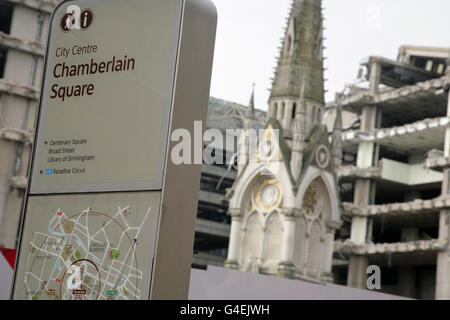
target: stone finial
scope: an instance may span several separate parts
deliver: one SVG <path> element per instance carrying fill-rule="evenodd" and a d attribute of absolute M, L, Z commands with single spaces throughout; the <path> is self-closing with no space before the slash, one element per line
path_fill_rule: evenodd
<path fill-rule="evenodd" d="M 246 113 L 244 121 L 243 129 L 246 130 L 253 128 L 255 119 L 255 96 L 254 98 L 255 92 L 255 85 L 253 82 L 253 86 L 250 100 Z"/>
<path fill-rule="evenodd" d="M 252 91 L 250 100 L 246 115 L 246 118 L 254 118 L 254 111 L 255 105 L 254 106 L 255 97 L 254 99 L 255 91 L 255 83 L 253 83 L 252 87 Z"/>

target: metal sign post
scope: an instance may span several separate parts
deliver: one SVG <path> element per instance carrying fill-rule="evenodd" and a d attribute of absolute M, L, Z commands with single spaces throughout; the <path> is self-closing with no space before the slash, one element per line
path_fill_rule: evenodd
<path fill-rule="evenodd" d="M 194 132 L 194 121 L 206 121 L 217 16 L 215 8 L 209 0 L 76 0 L 61 2 L 52 14 L 37 122 L 36 136 L 29 172 L 30 177 L 23 212 L 20 241 L 12 294 L 13 299 L 187 299 L 201 166 L 190 164 L 175 165 L 170 158 L 172 146 L 170 133 L 179 127 Z"/>

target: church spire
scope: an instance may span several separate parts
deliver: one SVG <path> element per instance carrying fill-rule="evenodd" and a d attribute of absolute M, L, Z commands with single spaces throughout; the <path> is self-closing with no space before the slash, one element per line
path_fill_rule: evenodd
<path fill-rule="evenodd" d="M 295 124 L 295 116 L 297 107 L 307 101 L 308 126 L 306 130 L 308 134 L 313 126 L 319 123 L 324 107 L 323 49 L 322 15 L 321 0 L 293 0 L 293 2 L 274 77 L 269 102 L 269 117 L 276 118 L 281 124 L 287 138 L 292 137 L 292 131 Z M 304 87 L 304 94 L 301 98 L 302 87 Z"/>

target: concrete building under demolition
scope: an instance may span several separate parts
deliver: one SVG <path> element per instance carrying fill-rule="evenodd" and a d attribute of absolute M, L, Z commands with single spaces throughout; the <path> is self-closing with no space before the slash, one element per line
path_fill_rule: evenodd
<path fill-rule="evenodd" d="M 342 132 L 342 158 L 338 171 L 344 219 L 344 224 L 335 243 L 335 280 L 353 287 L 366 288 L 368 265 L 377 265 L 381 267 L 381 291 L 409 297 L 432 299 L 450 299 L 449 229 L 450 197 L 449 182 L 450 150 L 449 57 L 450 49 L 402 46 L 396 61 L 380 57 L 371 57 L 362 63 L 359 82 L 346 88 L 343 94 L 337 95 L 335 102 L 328 105 L 329 113 L 339 117 L 335 131 Z M 347 122 L 342 126 L 342 111 Z M 348 266 L 343 261 L 348 259 Z"/>
<path fill-rule="evenodd" d="M 0 245 L 9 248 L 15 248 L 22 203 L 27 183 L 27 170 L 33 137 L 35 117 L 43 69 L 45 51 L 50 14 L 57 2 L 37 0 L 26 1 L 10 0 L 1 0 L 0 5 Z"/>

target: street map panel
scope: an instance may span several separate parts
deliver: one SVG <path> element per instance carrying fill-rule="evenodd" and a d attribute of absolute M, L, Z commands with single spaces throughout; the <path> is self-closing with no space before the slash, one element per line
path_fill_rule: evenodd
<path fill-rule="evenodd" d="M 15 286 L 15 299 L 53 300 L 140 299 L 147 299 L 149 293 L 153 254 L 158 217 L 160 192 L 134 193 L 100 194 L 40 197 L 36 196 L 30 197 L 27 206 L 27 217 L 20 255 L 26 261 L 21 261 Z"/>

